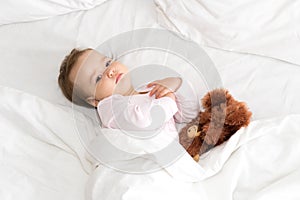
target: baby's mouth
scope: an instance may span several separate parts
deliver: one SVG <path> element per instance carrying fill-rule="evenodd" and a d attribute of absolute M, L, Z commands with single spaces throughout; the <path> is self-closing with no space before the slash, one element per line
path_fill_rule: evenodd
<path fill-rule="evenodd" d="M 115 83 L 117 84 L 121 78 L 121 76 L 124 74 L 121 73 L 119 74 L 117 74 L 116 81 Z"/>

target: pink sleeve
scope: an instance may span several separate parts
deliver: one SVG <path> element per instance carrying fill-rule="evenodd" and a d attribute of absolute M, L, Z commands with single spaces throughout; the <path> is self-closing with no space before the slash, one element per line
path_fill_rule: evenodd
<path fill-rule="evenodd" d="M 163 111 L 165 116 L 164 121 L 165 122 L 173 118 L 173 116 L 178 110 L 177 106 L 175 101 L 168 97 L 156 99 L 154 97 L 150 97 L 146 94 L 147 95 L 139 95 L 129 96 L 125 97 L 120 95 L 117 95 L 109 101 L 104 102 L 98 106 L 98 112 L 102 123 L 104 127 L 113 128 L 117 128 L 125 130 L 139 130 L 137 129 L 148 127 L 152 122 L 155 117 L 151 111 L 154 106 L 160 106 Z M 108 103 L 112 101 L 114 103 Z"/>
<path fill-rule="evenodd" d="M 178 108 L 178 112 L 174 115 L 174 119 L 176 123 L 187 123 L 189 122 L 197 116 L 200 110 L 200 105 L 198 102 L 198 100 L 192 97 L 188 98 L 189 97 L 185 97 L 178 92 L 175 92 L 176 99 L 176 103 Z"/>
<path fill-rule="evenodd" d="M 114 115 L 114 111 L 112 109 L 112 103 L 115 101 L 112 101 L 112 96 L 107 98 L 106 98 L 102 100 L 98 103 L 97 110 L 98 114 L 100 118 L 101 122 L 103 128 L 115 128 L 111 126 L 112 120 Z"/>

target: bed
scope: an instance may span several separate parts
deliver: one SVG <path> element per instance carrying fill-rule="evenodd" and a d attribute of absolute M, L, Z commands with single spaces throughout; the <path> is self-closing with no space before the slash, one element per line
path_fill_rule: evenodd
<path fill-rule="evenodd" d="M 300 199 L 300 124 L 300 23 L 300 1 L 260 1 L 248 0 L 241 2 L 230 0 L 217 0 L 213 1 L 199 0 L 179 1 L 163 0 L 56 0 L 22 1 L 11 0 L 0 3 L 0 71 L 1 75 L 0 84 L 0 199 L 6 200 L 13 199 L 31 200 L 44 199 L 70 199 L 74 200 L 93 199 L 188 199 Z M 124 33 L 145 28 L 175 33 L 180 38 L 198 45 L 211 61 L 219 76 L 223 87 L 227 88 L 236 99 L 246 102 L 253 114 L 250 125 L 240 130 L 226 143 L 213 149 L 201 157 L 198 164 L 186 155 L 176 166 L 150 173 L 131 174 L 119 171 L 96 161 L 87 149 L 78 133 L 78 126 L 86 133 L 86 140 L 96 137 L 100 127 L 93 119 L 94 115 L 89 108 L 77 109 L 63 97 L 57 84 L 57 78 L 60 64 L 65 55 L 73 48 L 96 48 L 109 39 Z M 174 66 L 175 72 L 191 77 L 193 74 L 187 64 L 174 55 L 169 57 L 152 48 L 139 52 L 133 52 L 120 58 L 125 64 L 137 66 L 154 63 Z M 199 92 L 196 98 L 201 98 L 209 88 L 197 84 L 197 77 L 192 77 L 191 83 Z M 152 40 L 144 36 L 143 41 Z M 109 53 L 114 54 L 114 50 L 110 49 Z M 139 165 L 141 161 L 137 160 L 135 164 Z"/>

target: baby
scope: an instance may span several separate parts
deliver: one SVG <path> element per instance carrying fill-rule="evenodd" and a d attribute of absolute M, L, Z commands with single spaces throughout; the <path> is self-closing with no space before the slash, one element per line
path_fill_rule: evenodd
<path fill-rule="evenodd" d="M 73 49 L 69 55 L 65 57 L 61 65 L 58 80 L 59 85 L 65 97 L 72 102 L 79 105 L 94 107 L 96 108 L 102 123 L 102 127 L 109 128 L 115 128 L 129 130 L 145 130 L 146 127 L 154 128 L 150 126 L 154 119 L 151 113 L 152 108 L 157 105 L 163 109 L 164 113 L 164 118 L 161 128 L 166 129 L 172 132 L 176 132 L 175 122 L 187 122 L 197 115 L 198 111 L 189 101 L 186 101 L 179 95 L 175 93 L 182 84 L 182 79 L 178 77 L 170 77 L 148 83 L 142 90 L 136 90 L 132 85 L 130 80 L 129 71 L 127 67 L 121 63 L 105 56 L 92 49 L 88 48 L 83 50 Z M 181 112 L 184 107 L 191 110 L 188 112 Z M 189 113 L 185 116 L 183 115 Z"/>

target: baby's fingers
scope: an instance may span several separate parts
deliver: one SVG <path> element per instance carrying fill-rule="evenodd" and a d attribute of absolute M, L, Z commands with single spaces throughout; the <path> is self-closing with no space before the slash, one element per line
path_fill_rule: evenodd
<path fill-rule="evenodd" d="M 149 95 L 151 96 L 156 93 L 159 88 L 159 85 L 157 85 L 151 90 Z"/>
<path fill-rule="evenodd" d="M 147 87 L 151 87 L 157 84 L 156 82 L 152 82 L 148 84 L 147 83 Z"/>
<path fill-rule="evenodd" d="M 156 93 L 156 97 L 159 98 L 163 97 L 167 94 L 170 93 L 170 90 L 166 88 L 162 88 L 162 90 L 160 90 L 160 91 Z"/>
<path fill-rule="evenodd" d="M 166 88 L 160 85 L 155 85 L 157 86 L 153 86 L 155 87 L 151 90 L 150 95 L 150 96 L 155 95 L 156 98 L 159 98 L 159 95 L 161 92 L 162 91 Z"/>
<path fill-rule="evenodd" d="M 156 91 L 155 93 L 156 99 L 162 97 L 161 95 L 162 93 L 166 88 L 162 86 L 160 86 Z"/>

